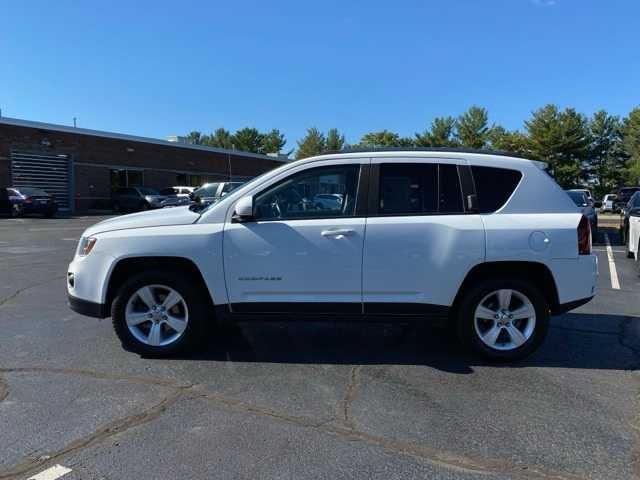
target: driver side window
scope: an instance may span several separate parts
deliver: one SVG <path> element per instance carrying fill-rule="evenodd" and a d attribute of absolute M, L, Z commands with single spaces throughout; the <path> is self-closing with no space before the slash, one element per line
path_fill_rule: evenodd
<path fill-rule="evenodd" d="M 354 215 L 358 180 L 360 165 L 338 165 L 309 169 L 292 175 L 257 195 L 254 202 L 254 220 L 272 220 L 305 219 L 333 217 L 349 217 Z"/>

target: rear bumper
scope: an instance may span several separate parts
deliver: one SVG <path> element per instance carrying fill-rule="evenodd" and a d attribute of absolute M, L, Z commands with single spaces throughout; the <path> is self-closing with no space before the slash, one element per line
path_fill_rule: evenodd
<path fill-rule="evenodd" d="M 109 310 L 105 304 L 92 302 L 75 297 L 69 294 L 68 297 L 68 304 L 71 310 L 83 315 L 96 318 L 105 318 L 111 315 L 110 314 Z"/>

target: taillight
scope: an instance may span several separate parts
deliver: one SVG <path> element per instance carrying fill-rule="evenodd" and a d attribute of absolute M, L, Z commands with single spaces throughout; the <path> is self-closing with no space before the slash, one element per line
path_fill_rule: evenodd
<path fill-rule="evenodd" d="M 583 215 L 577 228 L 578 244 L 578 251 L 579 255 L 591 255 L 591 228 L 589 220 Z"/>
<path fill-rule="evenodd" d="M 32 201 L 31 197 L 25 197 L 25 203 L 32 203 Z"/>

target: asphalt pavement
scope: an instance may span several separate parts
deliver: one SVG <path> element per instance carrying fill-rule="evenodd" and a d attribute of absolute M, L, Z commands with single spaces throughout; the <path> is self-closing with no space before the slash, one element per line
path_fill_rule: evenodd
<path fill-rule="evenodd" d="M 101 218 L 81 217 L 70 219 L 0 219 L 0 479 L 56 478 L 79 479 L 345 478 L 530 479 L 628 479 L 640 476 L 639 442 L 640 278 L 632 260 L 626 258 L 615 229 L 604 221 L 594 249 L 599 257 L 599 292 L 595 300 L 573 312 L 553 318 L 550 333 L 540 351 L 516 365 L 496 365 L 468 355 L 442 330 L 394 324 L 286 323 L 253 323 L 211 337 L 206 350 L 187 358 L 151 360 L 123 350 L 107 320 L 90 319 L 71 312 L 66 305 L 65 274 L 82 230 Z M 603 233 L 607 234 L 611 246 L 608 253 Z"/>

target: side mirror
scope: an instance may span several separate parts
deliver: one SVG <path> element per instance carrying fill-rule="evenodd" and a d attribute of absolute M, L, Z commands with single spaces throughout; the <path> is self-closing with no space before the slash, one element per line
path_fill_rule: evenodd
<path fill-rule="evenodd" d="M 594 205 L 596 208 L 600 208 L 602 207 L 603 203 L 602 201 L 596 201 L 594 204 Z"/>
<path fill-rule="evenodd" d="M 248 221 L 253 219 L 253 196 L 245 196 L 238 201 L 235 206 L 235 211 L 233 216 L 232 221 L 240 223 Z"/>

